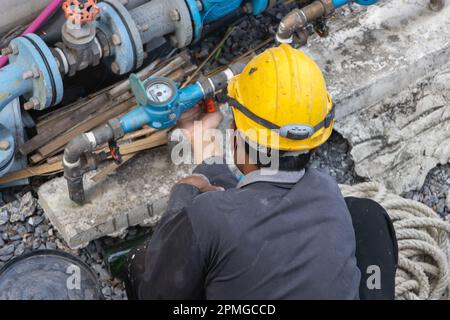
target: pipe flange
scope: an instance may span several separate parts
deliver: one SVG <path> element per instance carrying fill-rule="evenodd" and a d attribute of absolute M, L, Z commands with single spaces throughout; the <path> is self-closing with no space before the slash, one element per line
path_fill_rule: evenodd
<path fill-rule="evenodd" d="M 193 36 L 194 42 L 195 42 L 201 39 L 202 34 L 203 24 L 202 18 L 199 7 L 196 0 L 186 0 L 185 3 L 188 7 L 191 17 L 192 22 L 191 23 L 193 30 Z"/>
<path fill-rule="evenodd" d="M 18 49 L 18 54 L 14 54 L 9 56 L 11 64 L 19 65 L 25 73 L 29 71 L 33 71 L 34 76 L 25 79 L 22 81 L 28 81 L 30 89 L 23 97 L 28 100 L 34 97 L 39 103 L 34 103 L 33 108 L 37 110 L 41 110 L 55 105 L 62 101 L 64 88 L 62 79 L 57 62 L 51 51 L 41 38 L 34 34 L 28 34 L 28 35 L 17 38 L 10 42 Z"/>
<path fill-rule="evenodd" d="M 144 49 L 141 37 L 138 28 L 131 15 L 129 11 L 120 1 L 116 0 L 104 0 L 108 3 L 114 7 L 120 15 L 124 21 L 123 21 L 127 28 L 130 36 L 134 44 L 136 52 L 136 65 L 135 69 L 136 69 L 142 66 L 144 58 Z"/>
<path fill-rule="evenodd" d="M 115 35 L 120 36 L 120 44 L 115 45 L 111 45 L 112 53 L 112 62 L 109 58 L 113 71 L 118 74 L 125 74 L 134 70 L 142 66 L 144 58 L 144 53 L 142 41 L 137 27 L 127 9 L 117 0 L 105 0 L 98 5 L 101 11 L 100 17 L 97 21 L 97 27 L 111 38 Z"/>
<path fill-rule="evenodd" d="M 182 48 L 187 46 L 193 42 L 194 37 L 194 33 L 193 24 L 190 11 L 187 5 L 185 0 L 172 0 L 171 5 L 170 12 L 177 12 L 179 18 L 173 20 L 175 28 L 175 33 L 174 37 L 170 39 L 173 46 L 178 48 Z"/>

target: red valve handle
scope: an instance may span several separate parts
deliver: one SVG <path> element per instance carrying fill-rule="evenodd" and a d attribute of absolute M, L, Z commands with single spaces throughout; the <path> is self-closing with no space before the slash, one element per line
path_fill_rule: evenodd
<path fill-rule="evenodd" d="M 68 0 L 63 3 L 62 8 L 65 14 L 66 19 L 74 23 L 85 23 L 94 21 L 98 15 L 100 11 L 97 5 L 97 0 L 86 0 L 83 4 L 78 0 Z"/>

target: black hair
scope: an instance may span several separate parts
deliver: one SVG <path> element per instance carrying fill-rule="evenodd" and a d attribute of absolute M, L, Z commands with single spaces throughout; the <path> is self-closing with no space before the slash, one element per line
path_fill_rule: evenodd
<path fill-rule="evenodd" d="M 278 158 L 279 164 L 278 169 L 281 171 L 300 171 L 307 168 L 311 159 L 312 151 L 304 154 L 293 156 L 284 156 L 288 151 L 278 151 Z M 245 140 L 245 152 L 250 155 L 256 155 L 256 159 L 251 159 L 255 161 L 258 168 L 268 168 L 272 166 L 270 161 L 273 150 L 267 147 L 264 151 L 256 150 Z"/>

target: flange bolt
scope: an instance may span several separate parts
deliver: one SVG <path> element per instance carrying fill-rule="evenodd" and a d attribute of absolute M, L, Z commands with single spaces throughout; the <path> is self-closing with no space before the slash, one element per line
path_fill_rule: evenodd
<path fill-rule="evenodd" d="M 114 74 L 120 74 L 120 69 L 119 65 L 115 62 L 114 61 L 111 65 L 111 69 Z"/>
<path fill-rule="evenodd" d="M 10 144 L 9 141 L 5 140 L 1 140 L 0 143 L 0 149 L 1 151 L 5 151 L 9 149 L 10 148 Z"/>
<path fill-rule="evenodd" d="M 116 46 L 120 46 L 122 43 L 120 36 L 117 34 L 113 34 L 111 38 L 112 42 L 113 45 Z"/>
<path fill-rule="evenodd" d="M 32 97 L 28 102 L 24 103 L 24 108 L 25 110 L 38 109 L 40 105 L 40 102 L 38 98 L 34 97 Z"/>
<path fill-rule="evenodd" d="M 174 9 L 170 11 L 169 14 L 172 21 L 177 22 L 175 21 L 180 21 L 181 19 L 181 17 L 179 11 L 176 9 Z"/>
<path fill-rule="evenodd" d="M 39 69 L 35 68 L 31 69 L 33 70 L 29 70 L 25 71 L 22 75 L 22 79 L 25 80 L 27 80 L 32 78 L 36 79 L 40 77 L 40 73 Z"/>

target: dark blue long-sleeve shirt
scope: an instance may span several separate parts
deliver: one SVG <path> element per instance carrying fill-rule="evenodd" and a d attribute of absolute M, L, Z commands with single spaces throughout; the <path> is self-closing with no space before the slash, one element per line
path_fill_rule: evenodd
<path fill-rule="evenodd" d="M 350 214 L 336 182 L 330 177 L 314 169 L 298 172 L 280 172 L 274 175 L 266 176 L 257 171 L 248 175 L 239 183 L 226 165 L 211 165 L 201 164 L 194 172 L 205 175 L 212 184 L 225 187 L 226 191 L 202 193 L 193 186 L 180 184 L 174 187 L 169 203 L 169 207 L 153 237 L 142 253 L 142 272 L 134 277 L 137 298 L 142 299 L 358 299 L 360 272 L 357 267 L 355 255 L 355 237 Z"/>

